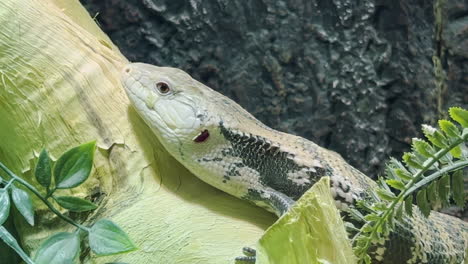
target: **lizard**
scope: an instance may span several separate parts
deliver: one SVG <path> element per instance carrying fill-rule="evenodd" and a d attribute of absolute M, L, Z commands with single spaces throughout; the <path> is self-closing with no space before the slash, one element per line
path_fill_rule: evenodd
<path fill-rule="evenodd" d="M 337 153 L 322 147 L 304 138 L 272 129 L 258 120 L 234 101 L 197 81 L 180 69 L 168 67 L 160 67 L 143 63 L 129 63 L 123 68 L 121 82 L 133 107 L 154 133 L 170 154 L 196 176 L 205 182 L 231 195 L 253 203 L 281 217 L 316 181 L 325 176 L 330 177 L 330 188 L 337 208 L 343 212 L 354 206 L 359 199 L 369 199 L 371 190 L 378 186 L 374 181 L 349 164 Z M 427 219 L 417 210 L 413 210 L 413 217 L 406 216 L 388 236 L 375 242 L 369 250 L 373 263 L 460 263 L 464 261 L 468 243 L 468 225 L 460 219 L 433 211 Z M 255 256 L 243 256 L 236 260 L 255 263 Z"/>

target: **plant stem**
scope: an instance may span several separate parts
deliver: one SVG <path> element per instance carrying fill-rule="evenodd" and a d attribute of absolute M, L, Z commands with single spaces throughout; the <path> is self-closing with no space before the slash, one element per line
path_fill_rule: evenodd
<path fill-rule="evenodd" d="M 76 227 L 85 231 L 89 232 L 89 228 L 79 224 L 74 221 L 70 218 L 64 215 L 57 210 L 47 199 L 43 197 L 37 189 L 21 178 L 19 177 L 7 168 L 4 164 L 0 162 L 0 169 L 1 169 L 10 176 L 10 177 L 23 185 L 33 193 L 54 213 L 65 221 Z"/>
<path fill-rule="evenodd" d="M 407 190 L 408 195 L 413 193 L 418 189 L 430 182 L 442 176 L 446 173 L 456 170 L 461 169 L 468 166 L 468 161 L 464 160 L 463 161 L 459 161 L 454 163 L 450 166 L 444 168 L 426 177 L 420 181 L 414 184 L 411 188 Z"/>
<path fill-rule="evenodd" d="M 6 183 L 5 187 L 2 189 L 6 189 L 16 180 L 14 178 L 12 179 Z"/>
<path fill-rule="evenodd" d="M 35 264 L 33 260 L 29 257 L 19 245 L 17 241 L 4 226 L 0 226 L 0 240 L 2 241 L 10 247 L 23 259 L 25 263 L 30 264 Z"/>

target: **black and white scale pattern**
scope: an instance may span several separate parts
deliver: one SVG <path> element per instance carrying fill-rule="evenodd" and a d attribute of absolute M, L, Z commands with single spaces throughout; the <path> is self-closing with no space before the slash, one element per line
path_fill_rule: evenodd
<path fill-rule="evenodd" d="M 243 167 L 248 167 L 258 172 L 259 178 L 261 184 L 279 192 L 295 200 L 299 199 L 312 185 L 322 177 L 331 174 L 329 170 L 319 167 L 310 168 L 306 166 L 300 166 L 294 160 L 294 154 L 281 151 L 279 145 L 274 145 L 269 141 L 262 137 L 254 135 L 242 133 L 236 133 L 236 131 L 228 129 L 221 122 L 220 130 L 225 139 L 231 143 L 231 148 L 226 149 L 222 152 L 224 157 L 229 156 L 239 157 L 242 162 L 234 163 L 232 169 L 227 171 L 225 176 L 229 178 L 237 175 L 239 169 Z M 296 174 L 294 178 L 290 176 Z"/>

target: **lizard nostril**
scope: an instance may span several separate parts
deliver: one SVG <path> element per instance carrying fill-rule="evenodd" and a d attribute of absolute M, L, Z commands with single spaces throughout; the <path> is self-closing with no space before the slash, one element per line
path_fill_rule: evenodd
<path fill-rule="evenodd" d="M 130 73 L 131 72 L 131 68 L 129 67 L 127 67 L 123 70 L 127 73 Z"/>

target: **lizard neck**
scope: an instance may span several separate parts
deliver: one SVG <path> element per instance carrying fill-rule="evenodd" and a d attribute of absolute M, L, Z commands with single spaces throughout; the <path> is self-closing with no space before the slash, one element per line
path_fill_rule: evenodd
<path fill-rule="evenodd" d="M 238 158 L 237 168 L 245 167 L 255 172 L 259 183 L 248 187 L 248 195 L 258 191 L 259 186 L 272 189 L 280 192 L 295 200 L 296 200 L 316 182 L 322 177 L 327 175 L 331 176 L 331 170 L 319 162 L 313 148 L 309 148 L 306 153 L 304 148 L 297 144 L 298 137 L 283 133 L 264 127 L 257 126 L 255 130 L 251 132 L 226 126 L 222 121 L 219 126 L 220 133 L 228 143 L 229 147 L 225 149 L 223 155 Z M 234 177 L 240 173 L 233 168 L 225 177 Z"/>

